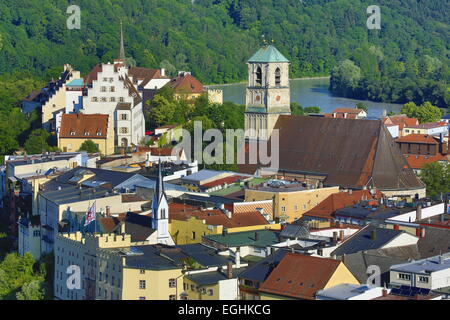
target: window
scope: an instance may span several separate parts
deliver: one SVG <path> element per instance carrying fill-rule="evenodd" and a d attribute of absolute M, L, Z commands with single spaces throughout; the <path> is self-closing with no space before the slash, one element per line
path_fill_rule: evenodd
<path fill-rule="evenodd" d="M 262 69 L 259 67 L 258 66 L 256 73 L 256 83 L 260 85 L 262 85 Z"/>
<path fill-rule="evenodd" d="M 101 97 L 101 102 L 107 102 L 107 98 L 105 97 Z"/>
<path fill-rule="evenodd" d="M 294 208 L 295 211 L 298 211 L 298 205 L 295 205 Z"/>
<path fill-rule="evenodd" d="M 400 280 L 404 280 L 409 281 L 411 279 L 411 275 L 409 274 L 399 273 L 399 278 Z"/>
<path fill-rule="evenodd" d="M 40 235 L 40 231 L 38 230 L 34 230 L 33 233 L 34 238 L 35 237 L 39 237 Z"/>
<path fill-rule="evenodd" d="M 110 89 L 111 92 L 115 92 L 115 87 L 113 86 L 111 86 Z"/>
<path fill-rule="evenodd" d="M 140 280 L 139 283 L 139 288 L 142 289 L 146 289 L 146 281 L 144 280 Z"/>
<path fill-rule="evenodd" d="M 419 282 L 423 283 L 427 283 L 429 282 L 429 278 L 424 276 L 419 276 Z"/>
<path fill-rule="evenodd" d="M 106 87 L 104 86 L 102 86 L 100 91 L 102 92 L 106 92 Z"/>
<path fill-rule="evenodd" d="M 193 230 L 192 235 L 192 240 L 195 240 L 196 238 L 196 234 Z"/>
<path fill-rule="evenodd" d="M 141 269 L 140 272 L 140 274 L 145 274 L 145 270 L 143 269 Z"/>
<path fill-rule="evenodd" d="M 72 131 L 71 130 L 70 135 L 74 136 L 76 134 L 74 133 L 76 132 Z"/>
<path fill-rule="evenodd" d="M 161 210 L 161 217 L 162 219 L 166 219 L 167 218 L 166 215 L 166 210 L 167 209 L 163 208 Z"/>
<path fill-rule="evenodd" d="M 114 97 L 110 97 L 110 102 L 115 102 L 116 100 L 116 98 Z"/>
<path fill-rule="evenodd" d="M 195 286 L 193 285 L 191 285 L 190 288 L 191 291 L 195 291 Z"/>
<path fill-rule="evenodd" d="M 213 289 L 209 289 L 208 291 L 208 295 L 212 296 L 213 294 Z"/>
<path fill-rule="evenodd" d="M 119 102 L 124 102 L 124 98 L 123 97 L 119 97 Z"/>
<path fill-rule="evenodd" d="M 114 78 L 109 78 L 109 82 L 111 82 L 111 84 L 114 80 Z"/>
<path fill-rule="evenodd" d="M 129 133 L 128 132 L 128 128 L 124 127 L 121 127 L 120 129 L 120 133 L 125 134 Z"/>
<path fill-rule="evenodd" d="M 172 278 L 170 279 L 169 280 L 169 288 L 175 288 L 176 286 L 176 279 Z"/>
<path fill-rule="evenodd" d="M 146 300 L 146 298 L 144 297 L 139 297 L 139 300 Z"/>
<path fill-rule="evenodd" d="M 282 212 L 286 212 L 286 207 L 284 206 L 282 206 L 281 209 Z"/>
<path fill-rule="evenodd" d="M 275 83 L 278 87 L 281 83 L 281 72 L 280 68 L 277 68 L 275 72 Z"/>
<path fill-rule="evenodd" d="M 92 97 L 92 102 L 98 102 L 98 97 Z"/>
<path fill-rule="evenodd" d="M 121 120 L 127 120 L 127 114 L 121 114 Z"/>
<path fill-rule="evenodd" d="M 108 79 L 107 78 L 103 78 L 103 81 L 106 82 L 107 82 Z"/>
<path fill-rule="evenodd" d="M 176 296 L 174 295 L 169 295 L 169 300 L 176 300 Z"/>

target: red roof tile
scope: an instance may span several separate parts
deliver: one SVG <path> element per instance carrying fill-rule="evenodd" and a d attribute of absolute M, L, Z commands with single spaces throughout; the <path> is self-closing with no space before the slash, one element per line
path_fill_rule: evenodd
<path fill-rule="evenodd" d="M 217 226 L 221 225 L 227 228 L 243 227 L 247 226 L 264 225 L 268 224 L 267 220 L 258 212 L 246 212 L 236 213 L 232 214 L 231 220 L 225 213 L 218 209 L 210 210 L 192 210 L 193 206 L 188 206 L 184 207 L 181 205 L 178 210 L 171 211 L 172 207 L 169 205 L 169 218 L 175 220 L 183 220 L 185 221 L 191 217 L 204 220 L 207 225 L 212 225 Z"/>
<path fill-rule="evenodd" d="M 186 74 L 182 74 L 175 78 L 170 81 L 167 85 L 168 85 L 177 93 L 181 93 L 200 94 L 205 92 L 205 89 L 202 83 L 196 79 L 196 78 L 189 74 L 185 73 Z"/>
<path fill-rule="evenodd" d="M 74 138 L 97 139 L 107 139 L 108 121 L 108 115 L 98 114 L 82 114 L 79 113 L 75 114 L 64 114 L 62 115 L 60 131 L 59 138 Z"/>
<path fill-rule="evenodd" d="M 314 300 L 316 292 L 323 289 L 329 281 L 342 261 L 331 259 L 314 257 L 306 255 L 294 253 L 287 253 L 283 258 L 278 265 L 260 287 L 260 291 L 267 293 L 302 299 Z"/>
<path fill-rule="evenodd" d="M 418 134 L 410 134 L 398 138 L 397 137 L 396 142 L 417 143 L 432 144 L 438 144 L 437 140 L 432 136 L 428 135 Z"/>
<path fill-rule="evenodd" d="M 414 169 L 419 169 L 423 168 L 425 164 L 440 161 L 450 161 L 450 155 L 441 155 L 441 154 L 430 156 L 432 155 L 422 155 L 408 154 L 404 154 L 405 157 L 409 165 Z"/>
<path fill-rule="evenodd" d="M 378 199 L 381 197 L 381 193 L 378 191 L 374 198 L 368 190 L 354 190 L 351 194 L 347 192 L 343 192 L 332 194 L 329 196 L 315 207 L 304 214 L 304 216 L 309 216 L 322 218 L 329 219 L 333 218 L 332 214 L 336 211 L 345 207 L 354 205 L 360 202 L 361 200 Z"/>

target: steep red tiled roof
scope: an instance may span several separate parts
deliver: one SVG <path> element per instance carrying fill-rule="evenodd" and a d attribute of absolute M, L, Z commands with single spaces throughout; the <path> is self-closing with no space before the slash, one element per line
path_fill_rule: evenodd
<path fill-rule="evenodd" d="M 342 192 L 333 194 L 329 196 L 315 207 L 304 214 L 304 216 L 309 216 L 322 218 L 329 219 L 333 218 L 332 214 L 337 210 L 341 209 L 348 206 L 352 206 L 362 200 L 366 200 L 375 199 L 368 190 L 355 190 L 357 191 L 352 191 L 352 195 L 348 192 Z M 378 191 L 375 197 L 377 199 L 381 198 L 381 193 Z"/>
<path fill-rule="evenodd" d="M 253 212 L 258 210 L 255 209 L 259 208 L 262 208 L 266 214 L 267 214 L 272 217 L 273 215 L 273 201 L 271 200 L 269 201 L 247 202 L 238 202 L 233 204 L 233 207 L 234 213 L 249 212 Z M 258 202 L 262 202 L 263 203 L 258 203 Z"/>
<path fill-rule="evenodd" d="M 410 134 L 402 137 L 397 138 L 396 141 L 397 142 L 416 143 L 434 144 L 438 144 L 437 140 L 432 136 L 428 135 L 418 134 Z"/>
<path fill-rule="evenodd" d="M 60 138 L 75 138 L 98 139 L 103 139 L 107 138 L 108 120 L 108 115 L 98 114 L 82 114 L 79 113 L 75 114 L 63 114 L 61 120 L 60 135 L 59 133 Z"/>
<path fill-rule="evenodd" d="M 306 255 L 294 253 L 287 253 L 283 258 L 278 265 L 260 287 L 260 291 L 266 293 L 279 295 L 301 299 L 314 300 L 316 292 L 323 289 L 329 281 L 335 272 L 341 262 L 333 259 L 313 257 Z"/>
<path fill-rule="evenodd" d="M 196 78 L 189 74 L 181 74 L 175 78 L 170 81 L 167 85 L 171 87 L 176 93 L 200 94 L 206 91 L 202 83 L 196 79 Z"/>

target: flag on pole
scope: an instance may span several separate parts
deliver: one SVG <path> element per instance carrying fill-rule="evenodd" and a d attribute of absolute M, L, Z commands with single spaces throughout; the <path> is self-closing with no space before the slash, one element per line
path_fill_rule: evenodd
<path fill-rule="evenodd" d="M 96 202 L 94 201 L 93 205 L 89 208 L 86 214 L 85 225 L 83 226 L 86 226 L 90 224 L 91 222 L 96 220 Z"/>

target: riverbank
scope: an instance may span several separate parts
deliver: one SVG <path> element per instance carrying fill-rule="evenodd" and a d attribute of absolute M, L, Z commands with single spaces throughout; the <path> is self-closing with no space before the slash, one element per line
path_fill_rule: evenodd
<path fill-rule="evenodd" d="M 204 86 L 207 87 L 216 87 L 221 86 L 219 87 L 224 87 L 242 84 L 247 84 L 247 81 L 242 81 L 240 82 L 236 82 L 224 84 L 208 84 Z M 313 80 L 328 79 L 331 77 L 329 76 L 319 76 L 315 77 L 306 77 L 294 78 L 290 79 L 291 81 L 294 80 Z"/>

